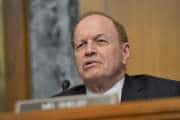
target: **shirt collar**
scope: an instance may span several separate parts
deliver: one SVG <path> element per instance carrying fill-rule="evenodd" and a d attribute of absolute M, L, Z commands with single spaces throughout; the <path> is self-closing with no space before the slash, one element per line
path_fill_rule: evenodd
<path fill-rule="evenodd" d="M 108 90 L 105 92 L 101 94 L 107 95 L 116 94 L 117 94 L 119 99 L 119 101 L 121 101 L 122 91 L 122 90 L 124 83 L 125 77 L 124 77 L 120 80 Z M 87 90 L 87 95 L 93 95 L 91 96 L 96 95 L 97 95 L 97 93 L 93 93 L 93 92 L 86 88 Z"/>

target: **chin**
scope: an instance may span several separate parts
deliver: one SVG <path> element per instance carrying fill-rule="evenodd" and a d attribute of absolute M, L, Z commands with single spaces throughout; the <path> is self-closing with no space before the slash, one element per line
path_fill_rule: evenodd
<path fill-rule="evenodd" d="M 103 76 L 105 75 L 94 73 L 96 74 L 90 74 L 82 76 L 83 79 L 86 80 L 91 81 L 92 80 L 96 80 L 104 78 Z"/>

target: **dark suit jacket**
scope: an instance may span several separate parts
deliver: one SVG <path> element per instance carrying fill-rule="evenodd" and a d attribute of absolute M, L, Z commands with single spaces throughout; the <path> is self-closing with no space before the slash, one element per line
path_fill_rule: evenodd
<path fill-rule="evenodd" d="M 125 77 L 125 81 L 122 92 L 122 101 L 139 100 L 157 98 L 163 98 L 176 96 L 180 96 L 180 81 L 169 80 L 167 79 L 155 77 L 147 75 L 138 75 L 132 76 L 126 75 Z M 59 96 L 66 96 L 73 95 L 84 94 L 86 93 L 86 89 L 84 85 L 80 85 L 69 89 L 54 96 L 54 97 Z"/>

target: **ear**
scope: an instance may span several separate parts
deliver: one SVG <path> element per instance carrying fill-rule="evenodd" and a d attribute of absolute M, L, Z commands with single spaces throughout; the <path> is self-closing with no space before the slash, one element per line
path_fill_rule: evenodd
<path fill-rule="evenodd" d="M 128 59 L 130 55 L 130 51 L 128 42 L 124 43 L 122 45 L 122 58 L 123 56 L 122 62 L 123 64 L 127 64 Z"/>

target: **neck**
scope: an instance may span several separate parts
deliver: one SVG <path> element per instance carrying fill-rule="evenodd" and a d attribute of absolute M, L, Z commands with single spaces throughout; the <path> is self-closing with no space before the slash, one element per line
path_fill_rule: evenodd
<path fill-rule="evenodd" d="M 120 80 L 125 76 L 125 73 L 124 72 L 122 73 L 121 74 L 117 76 L 112 78 L 113 77 L 101 79 L 91 80 L 89 80 L 93 82 L 90 83 L 85 83 L 87 88 L 91 91 L 95 93 L 103 93 L 110 89 L 111 88 Z"/>

